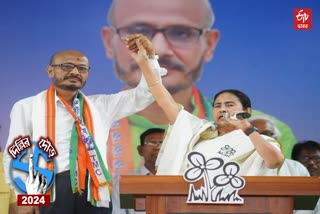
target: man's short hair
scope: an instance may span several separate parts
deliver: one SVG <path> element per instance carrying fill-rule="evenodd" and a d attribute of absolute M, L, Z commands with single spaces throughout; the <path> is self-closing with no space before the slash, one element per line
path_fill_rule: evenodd
<path fill-rule="evenodd" d="M 298 160 L 298 158 L 302 150 L 313 151 L 313 152 L 320 151 L 320 143 L 315 141 L 309 140 L 305 141 L 302 141 L 294 145 L 291 156 L 293 160 Z"/>
<path fill-rule="evenodd" d="M 149 135 L 155 133 L 164 133 L 165 131 L 164 129 L 158 128 L 152 128 L 148 129 L 141 134 L 140 137 L 140 145 L 143 146 L 144 144 L 145 138 Z"/>

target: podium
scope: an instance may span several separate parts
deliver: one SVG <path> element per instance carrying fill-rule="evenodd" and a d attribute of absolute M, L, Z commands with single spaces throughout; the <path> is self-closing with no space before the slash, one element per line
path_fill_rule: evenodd
<path fill-rule="evenodd" d="M 136 210 L 146 210 L 146 214 L 176 214 L 180 213 L 187 214 L 191 213 L 204 214 L 210 213 L 215 214 L 238 213 L 255 214 L 259 213 L 286 214 L 292 214 L 294 209 L 314 209 L 320 194 L 320 177 L 272 176 L 242 176 L 246 181 L 245 187 L 239 191 L 239 195 L 244 199 L 244 204 L 211 204 L 205 203 L 199 204 L 187 203 L 187 199 L 189 187 L 189 183 L 184 180 L 182 176 L 152 176 L 130 175 L 122 175 L 120 178 L 120 189 L 121 207 L 126 208 L 131 208 L 135 207 Z M 125 203 L 125 201 L 130 202 L 132 203 Z"/>

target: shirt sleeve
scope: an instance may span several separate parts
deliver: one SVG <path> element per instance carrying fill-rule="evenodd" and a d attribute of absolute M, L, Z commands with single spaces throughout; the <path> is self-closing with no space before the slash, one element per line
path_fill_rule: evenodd
<path fill-rule="evenodd" d="M 10 124 L 8 140 L 7 141 L 3 156 L 3 160 L 5 175 L 6 183 L 11 184 L 9 169 L 10 167 L 10 163 L 12 159 L 10 155 L 8 153 L 8 148 L 14 141 L 17 137 L 22 136 L 28 136 L 32 137 L 32 100 L 31 98 L 27 98 L 25 99 L 20 101 L 15 104 L 14 105 L 11 111 L 10 116 Z"/>
<path fill-rule="evenodd" d="M 111 121 L 112 122 L 128 116 L 142 110 L 154 102 L 154 99 L 148 88 L 143 87 L 138 85 L 136 88 L 126 90 L 115 94 L 107 95 L 95 95 L 87 97 L 100 109 L 98 110 L 105 112 L 108 116 Z M 105 111 L 102 110 L 105 109 Z"/>

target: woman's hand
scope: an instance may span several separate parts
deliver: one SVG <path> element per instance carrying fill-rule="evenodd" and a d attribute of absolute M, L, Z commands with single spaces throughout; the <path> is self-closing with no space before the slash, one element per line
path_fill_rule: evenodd
<path fill-rule="evenodd" d="M 140 34 L 133 34 L 127 36 L 121 39 L 127 44 L 128 51 L 131 51 L 131 55 L 138 65 L 143 74 L 144 80 L 149 88 L 150 91 L 153 95 L 156 101 L 166 115 L 167 118 L 172 125 L 174 123 L 180 110 L 181 110 L 180 106 L 174 100 L 171 95 L 167 90 L 161 83 L 161 77 L 158 69 L 153 69 L 150 63 L 149 56 L 155 55 L 155 50 L 153 45 L 144 35 Z M 140 83 L 143 82 L 143 79 L 141 79 Z M 160 66 L 158 65 L 158 66 L 160 70 Z"/>

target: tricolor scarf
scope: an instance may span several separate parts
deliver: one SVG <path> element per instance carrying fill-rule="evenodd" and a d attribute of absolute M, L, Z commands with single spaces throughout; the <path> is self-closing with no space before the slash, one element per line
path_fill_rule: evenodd
<path fill-rule="evenodd" d="M 69 105 L 55 90 L 53 85 L 51 85 L 47 92 L 46 99 L 46 123 L 47 125 L 46 130 L 48 138 L 55 144 L 55 115 L 56 109 L 55 96 L 58 96 L 74 119 L 75 121 L 72 129 L 70 147 L 70 176 L 73 193 L 79 192 L 81 194 L 85 187 L 86 173 L 89 172 L 88 193 L 88 201 L 90 201 L 92 205 L 100 207 L 108 207 L 110 199 L 109 188 L 111 189 L 110 184 L 112 180 L 106 167 L 105 166 L 102 158 L 94 139 L 94 129 L 92 116 L 88 102 L 80 92 L 74 100 L 72 109 Z M 54 170 L 53 162 L 47 165 L 48 170 Z"/>

